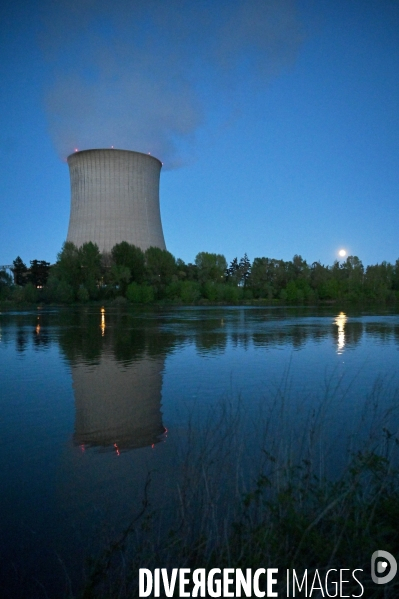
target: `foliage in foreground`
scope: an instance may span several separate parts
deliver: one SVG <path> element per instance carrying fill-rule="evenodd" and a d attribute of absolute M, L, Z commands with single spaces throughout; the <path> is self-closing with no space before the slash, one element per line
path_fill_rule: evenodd
<path fill-rule="evenodd" d="M 367 450 L 354 453 L 344 474 L 336 480 L 318 478 L 312 470 L 311 462 L 304 460 L 299 465 L 280 467 L 272 456 L 267 456 L 267 472 L 260 474 L 253 489 L 241 496 L 236 505 L 223 505 L 219 511 L 213 500 L 204 471 L 198 481 L 204 490 L 200 503 L 202 511 L 190 514 L 190 501 L 181 500 L 179 521 L 167 534 L 160 537 L 156 515 L 151 509 L 145 489 L 142 511 L 116 542 L 111 544 L 98 560 L 92 561 L 81 599 L 123 599 L 139 597 L 138 584 L 138 568 L 166 568 L 171 572 L 172 568 L 204 568 L 208 571 L 212 568 L 260 568 L 277 567 L 281 573 L 294 568 L 299 576 L 307 569 L 310 582 L 317 569 L 321 577 L 331 568 L 364 569 L 359 577 L 364 588 L 363 596 L 369 599 L 398 597 L 399 583 L 394 581 L 380 588 L 370 580 L 370 559 L 373 552 L 382 548 L 395 555 L 399 555 L 399 472 L 393 465 L 393 454 L 398 448 L 398 440 L 385 430 L 385 454 Z M 345 586 L 346 596 L 360 596 L 360 585 L 353 581 Z M 333 584 L 334 578 L 330 576 L 329 596 L 340 596 Z M 281 576 L 279 596 L 286 597 L 285 577 Z M 325 597 L 316 590 L 310 595 L 301 594 L 297 588 L 295 596 Z M 179 596 L 177 585 L 174 596 Z"/>

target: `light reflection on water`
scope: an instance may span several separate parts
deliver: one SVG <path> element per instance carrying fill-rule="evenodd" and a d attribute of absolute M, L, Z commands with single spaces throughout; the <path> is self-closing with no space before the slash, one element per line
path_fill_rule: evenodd
<path fill-rule="evenodd" d="M 345 346 L 345 325 L 347 321 L 347 317 L 346 317 L 345 313 L 341 312 L 340 313 L 335 319 L 335 322 L 338 328 L 337 354 L 342 354 Z"/>
<path fill-rule="evenodd" d="M 0 457 L 0 472 L 8 484 L 2 498 L 7 532 L 2 539 L 1 565 L 8 581 L 12 569 L 26 570 L 27 578 L 38 577 L 50 589 L 56 589 L 61 575 L 57 556 L 62 555 L 69 570 L 80 569 L 82 561 L 98 544 L 98 539 L 106 540 L 129 521 L 141 501 L 147 472 L 153 471 L 152 501 L 154 506 L 172 505 L 183 459 L 198 444 L 216 445 L 214 459 L 224 459 L 225 481 L 227 485 L 232 447 L 239 447 L 247 483 L 256 473 L 259 449 L 265 442 L 296 455 L 303 451 L 317 450 L 321 466 L 344 464 L 344 448 L 377 427 L 391 404 L 393 394 L 384 393 L 385 384 L 394 390 L 398 385 L 399 316 L 271 308 L 218 308 L 169 309 L 145 313 L 107 308 L 93 308 L 0 314 L 1 420 L 3 426 Z M 230 451 L 220 450 L 209 432 L 225 424 L 231 427 L 228 440 Z M 8 582 L 14 597 L 18 597 L 17 583 Z M 395 411 L 389 426 L 397 426 Z"/>

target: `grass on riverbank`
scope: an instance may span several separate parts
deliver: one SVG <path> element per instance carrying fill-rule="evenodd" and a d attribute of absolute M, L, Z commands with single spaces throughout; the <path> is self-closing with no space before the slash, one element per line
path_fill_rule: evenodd
<path fill-rule="evenodd" d="M 358 577 L 364 588 L 363 595 L 358 583 L 351 578 L 344 588 L 345 595 L 389 599 L 399 596 L 399 581 L 380 586 L 371 582 L 370 559 L 374 551 L 382 549 L 399 557 L 399 443 L 397 435 L 383 425 L 397 421 L 392 416 L 398 404 L 398 391 L 391 389 L 391 408 L 383 414 L 379 411 L 379 401 L 389 388 L 377 383 L 364 405 L 368 412 L 369 432 L 357 446 L 348 444 L 345 468 L 338 467 L 327 475 L 323 469 L 320 448 L 313 440 L 323 432 L 322 417 L 309 419 L 301 440 L 294 439 L 287 429 L 290 425 L 283 422 L 287 408 L 283 400 L 286 389 L 277 389 L 272 421 L 257 422 L 265 434 L 257 474 L 248 488 L 239 469 L 248 467 L 241 458 L 247 441 L 239 438 L 243 406 L 226 403 L 218 405 L 198 431 L 198 423 L 191 422 L 179 465 L 182 475 L 176 475 L 176 499 L 173 522 L 165 526 L 161 515 L 150 504 L 148 488 L 157 482 L 149 477 L 141 512 L 119 538 L 112 542 L 98 559 L 92 560 L 88 566 L 86 583 L 79 599 L 125 599 L 138 597 L 138 568 L 192 568 L 242 568 L 279 568 L 279 597 L 286 597 L 285 569 L 294 568 L 301 576 L 306 568 L 312 581 L 316 568 L 322 579 L 330 568 L 363 569 Z M 339 388 L 327 392 L 322 402 L 324 410 L 332 400 L 336 401 Z M 334 589 L 334 577 L 330 575 L 329 596 L 340 596 Z M 308 587 L 308 597 L 328 596 L 316 590 L 311 594 Z M 297 590 L 296 597 L 307 596 Z M 272 435 L 276 427 L 280 434 Z"/>
<path fill-rule="evenodd" d="M 157 526 L 151 515 L 146 516 L 144 509 L 141 521 L 137 521 L 93 564 L 81 598 L 86 599 L 139 597 L 138 586 L 138 568 L 204 568 L 208 571 L 212 568 L 258 568 L 277 567 L 283 574 L 286 568 L 295 568 L 298 575 L 307 569 L 311 581 L 316 568 L 322 577 L 331 568 L 364 569 L 358 576 L 365 590 L 363 595 L 369 599 L 380 597 L 398 597 L 399 584 L 394 581 L 383 590 L 372 583 L 370 577 L 370 559 L 373 552 L 381 548 L 397 556 L 399 551 L 399 485 L 398 472 L 392 470 L 387 459 L 375 453 L 358 453 L 347 472 L 337 481 L 320 480 L 310 474 L 307 463 L 280 474 L 285 480 L 274 493 L 271 478 L 260 476 L 254 490 L 243 497 L 240 514 L 233 523 L 221 518 L 217 523 L 212 517 L 212 505 L 206 505 L 203 521 L 193 530 L 191 521 L 182 515 L 181 524 L 165 537 L 157 538 Z M 344 587 L 347 595 L 359 595 L 360 586 L 353 581 Z M 279 596 L 286 596 L 285 580 L 279 580 Z M 330 596 L 335 596 L 334 587 L 330 586 Z M 323 596 L 314 592 L 312 596 Z"/>

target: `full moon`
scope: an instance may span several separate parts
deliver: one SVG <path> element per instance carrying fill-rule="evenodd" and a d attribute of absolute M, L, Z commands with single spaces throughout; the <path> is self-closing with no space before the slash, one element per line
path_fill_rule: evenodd
<path fill-rule="evenodd" d="M 338 251 L 339 255 L 339 256 L 344 257 L 345 257 L 347 252 L 345 251 L 347 250 L 342 249 Z"/>

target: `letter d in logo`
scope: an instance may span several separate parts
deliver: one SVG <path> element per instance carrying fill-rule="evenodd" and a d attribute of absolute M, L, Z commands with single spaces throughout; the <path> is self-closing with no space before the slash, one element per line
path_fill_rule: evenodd
<path fill-rule="evenodd" d="M 395 576 L 397 572 L 397 564 L 396 560 L 393 555 L 386 551 L 382 550 L 378 550 L 373 553 L 371 559 L 371 576 L 374 583 L 379 584 L 385 584 L 391 581 Z M 378 576 L 386 572 L 389 564 L 390 568 L 388 572 L 385 576 Z"/>

